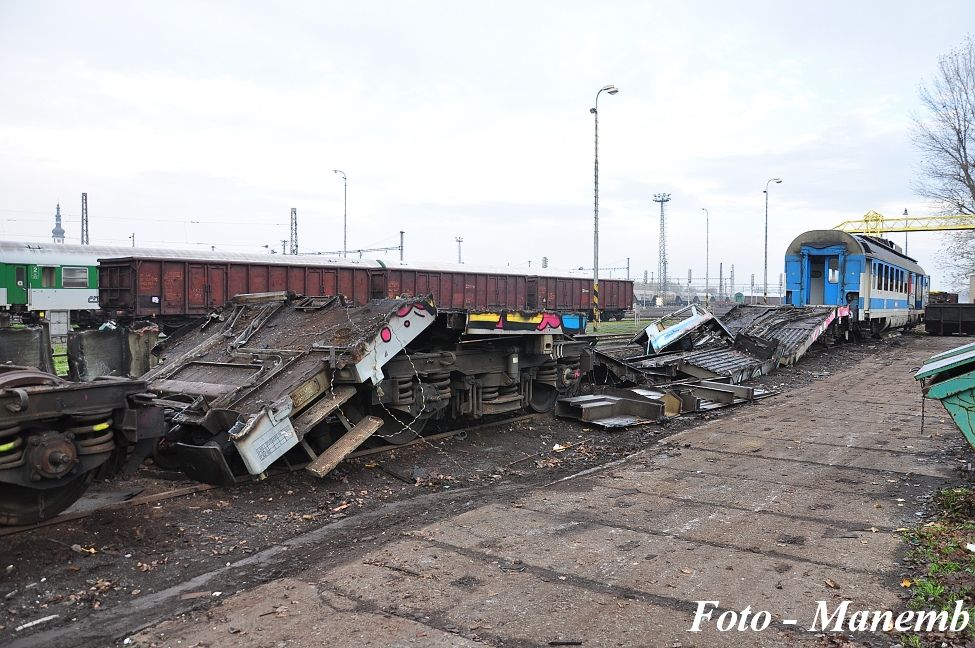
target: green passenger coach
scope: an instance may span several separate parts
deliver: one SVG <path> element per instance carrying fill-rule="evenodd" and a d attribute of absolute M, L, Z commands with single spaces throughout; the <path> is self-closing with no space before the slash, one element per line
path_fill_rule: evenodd
<path fill-rule="evenodd" d="M 70 312 L 75 320 L 77 311 L 88 311 L 98 309 L 98 276 L 97 259 L 104 253 L 104 249 L 93 246 L 68 245 L 48 243 L 4 242 L 0 243 L 0 310 L 12 315 L 18 315 L 26 321 L 32 321 L 53 312 Z"/>

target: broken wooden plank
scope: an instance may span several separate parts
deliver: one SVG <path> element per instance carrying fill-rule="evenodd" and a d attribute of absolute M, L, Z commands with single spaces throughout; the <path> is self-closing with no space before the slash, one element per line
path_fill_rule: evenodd
<path fill-rule="evenodd" d="M 383 425 L 383 419 L 375 416 L 366 416 L 356 424 L 344 435 L 340 439 L 330 446 L 311 463 L 305 468 L 318 477 L 322 477 L 328 473 L 346 457 L 357 448 Z"/>

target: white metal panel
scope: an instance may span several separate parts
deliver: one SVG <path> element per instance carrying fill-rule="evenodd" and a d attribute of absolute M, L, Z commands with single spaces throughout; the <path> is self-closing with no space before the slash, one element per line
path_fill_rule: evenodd
<path fill-rule="evenodd" d="M 55 289 L 31 288 L 28 294 L 28 309 L 33 311 L 44 310 L 85 310 L 98 308 L 98 291 L 94 289 Z"/>

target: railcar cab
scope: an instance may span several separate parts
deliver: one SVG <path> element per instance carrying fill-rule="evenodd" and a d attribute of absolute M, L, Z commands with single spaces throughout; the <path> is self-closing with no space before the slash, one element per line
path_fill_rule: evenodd
<path fill-rule="evenodd" d="M 849 234 L 838 230 L 818 230 L 803 233 L 790 244 L 785 259 L 787 282 L 786 303 L 798 306 L 828 305 L 850 307 L 852 321 L 867 324 L 874 334 L 888 328 L 913 325 L 921 322 L 927 298 L 928 278 L 923 269 L 894 243 L 879 237 Z"/>

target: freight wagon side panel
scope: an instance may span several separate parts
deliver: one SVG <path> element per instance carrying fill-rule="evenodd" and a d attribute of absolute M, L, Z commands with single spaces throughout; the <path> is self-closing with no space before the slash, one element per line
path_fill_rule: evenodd
<path fill-rule="evenodd" d="M 269 291 L 274 292 L 284 291 L 288 290 L 288 284 L 287 267 L 281 266 L 269 266 L 268 270 L 269 278 Z"/>
<path fill-rule="evenodd" d="M 387 270 L 387 291 L 386 296 L 387 298 L 394 299 L 405 292 L 404 284 L 405 276 L 409 271 L 391 270 Z"/>
<path fill-rule="evenodd" d="M 132 300 L 128 305 L 137 316 L 158 315 L 161 311 L 160 297 L 162 290 L 162 264 L 158 261 L 143 261 L 135 263 L 137 281 L 135 289 L 130 295 Z"/>
<path fill-rule="evenodd" d="M 269 288 L 268 267 L 263 265 L 250 265 L 248 268 L 248 292 L 253 293 L 268 292 Z"/>
<path fill-rule="evenodd" d="M 207 284 L 206 289 L 207 305 L 211 308 L 222 306 L 228 301 L 227 288 L 227 268 L 225 264 L 216 264 L 207 266 Z"/>
<path fill-rule="evenodd" d="M 232 297 L 239 294 L 245 294 L 251 292 L 248 285 L 248 266 L 240 264 L 230 264 L 228 270 L 228 277 L 227 281 L 228 287 L 228 295 Z"/>
<path fill-rule="evenodd" d="M 192 263 L 187 265 L 186 276 L 187 280 L 186 295 L 187 313 L 192 314 L 201 314 L 206 310 L 207 306 L 206 292 L 207 276 L 207 267 L 202 264 Z"/>
<path fill-rule="evenodd" d="M 323 269 L 323 296 L 335 296 L 339 293 L 338 284 L 338 269 Z"/>
<path fill-rule="evenodd" d="M 500 295 L 499 283 L 503 279 L 496 275 L 488 275 L 486 278 L 486 296 L 485 294 L 487 308 L 499 308 L 502 302 Z"/>
<path fill-rule="evenodd" d="M 473 301 L 474 307 L 480 309 L 487 309 L 489 302 L 488 293 L 488 276 L 485 274 L 474 274 L 473 279 L 474 290 Z"/>
<path fill-rule="evenodd" d="M 304 294 L 308 296 L 324 296 L 328 293 L 324 292 L 323 270 L 319 268 L 308 268 L 305 277 L 305 285 Z"/>
<path fill-rule="evenodd" d="M 370 292 L 370 278 L 367 271 L 359 269 L 353 270 L 354 282 L 353 297 L 354 303 L 358 306 L 366 305 L 371 297 Z"/>
<path fill-rule="evenodd" d="M 177 261 L 162 262 L 162 294 L 161 315 L 179 315 L 187 313 L 185 283 L 186 263 Z"/>
<path fill-rule="evenodd" d="M 289 266 L 287 269 L 287 289 L 301 295 L 307 295 L 306 286 L 305 268 L 298 266 Z"/>

